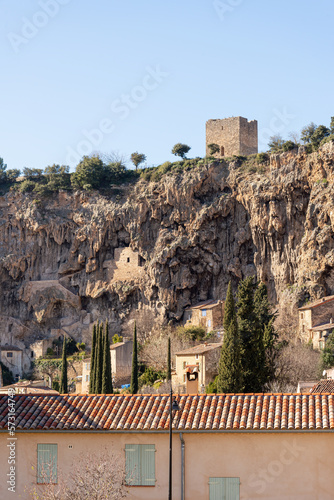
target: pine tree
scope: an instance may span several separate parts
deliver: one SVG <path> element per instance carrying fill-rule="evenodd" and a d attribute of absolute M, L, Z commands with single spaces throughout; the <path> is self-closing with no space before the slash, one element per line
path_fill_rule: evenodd
<path fill-rule="evenodd" d="M 137 335 L 136 322 L 134 326 L 133 345 L 132 366 L 131 381 L 130 388 L 130 392 L 135 395 L 138 391 L 138 364 L 137 343 Z"/>
<path fill-rule="evenodd" d="M 66 339 L 64 335 L 63 340 L 62 363 L 62 367 L 61 374 L 59 391 L 62 395 L 68 393 L 68 389 L 67 370 L 67 366 L 66 345 Z"/>
<path fill-rule="evenodd" d="M 95 391 L 95 362 L 96 342 L 97 338 L 96 333 L 96 326 L 94 323 L 93 329 L 92 344 L 90 370 L 90 378 L 89 393 L 94 395 Z"/>
<path fill-rule="evenodd" d="M 103 338 L 104 342 L 103 343 L 103 357 L 102 380 L 102 394 L 112 394 L 113 390 L 112 381 L 111 364 L 110 351 L 109 330 L 108 321 L 106 321 L 105 328 L 105 332 Z"/>
<path fill-rule="evenodd" d="M 221 351 L 217 381 L 217 392 L 231 393 L 232 392 L 243 392 L 243 381 L 241 359 L 241 353 L 240 340 L 234 300 L 232 290 L 231 282 L 229 282 L 224 310 L 224 332 L 223 345 Z"/>
<path fill-rule="evenodd" d="M 170 336 L 168 339 L 167 362 L 167 381 L 171 381 L 171 345 Z"/>

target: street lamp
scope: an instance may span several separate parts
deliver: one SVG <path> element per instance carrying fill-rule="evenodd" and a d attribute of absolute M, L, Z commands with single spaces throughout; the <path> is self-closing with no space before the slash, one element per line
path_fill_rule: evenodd
<path fill-rule="evenodd" d="M 177 402 L 173 397 L 173 392 L 171 387 L 170 394 L 170 413 L 169 434 L 169 487 L 168 500 L 172 500 L 172 429 L 173 411 L 179 411 L 180 409 Z"/>

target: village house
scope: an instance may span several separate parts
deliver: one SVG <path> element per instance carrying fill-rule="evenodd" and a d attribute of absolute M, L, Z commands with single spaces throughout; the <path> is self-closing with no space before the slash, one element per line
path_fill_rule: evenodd
<path fill-rule="evenodd" d="M 23 350 L 13 345 L 6 344 L 6 345 L 0 347 L 0 360 L 12 373 L 16 381 L 22 378 L 23 370 Z"/>
<path fill-rule="evenodd" d="M 212 395 L 176 395 L 177 408 L 172 415 L 172 493 L 174 499 L 218 500 L 275 500 L 279 499 L 300 500 L 329 500 L 333 498 L 334 438 L 334 394 L 216 394 Z M 30 492 L 34 487 L 43 499 L 45 475 L 58 484 L 63 476 L 71 481 L 81 458 L 98 452 L 104 457 L 107 449 L 118 455 L 126 473 L 128 499 L 151 500 L 166 498 L 168 493 L 170 405 L 169 395 L 73 395 L 49 396 L 20 395 L 15 398 L 16 421 L 15 440 L 8 441 L 8 396 L 3 394 L 0 398 L 0 439 L 1 443 L 0 466 L 3 476 L 0 486 L 0 499 L 11 500 L 15 495 L 8 489 L 10 480 L 8 458 L 10 451 L 7 445 L 11 443 L 15 456 L 15 494 L 22 500 L 31 499 Z"/>
<path fill-rule="evenodd" d="M 329 335 L 334 329 L 333 319 L 334 315 L 334 295 L 330 296 L 327 296 L 299 308 L 299 333 L 300 337 L 304 342 L 308 342 L 311 340 L 315 349 L 323 349 Z"/>
<path fill-rule="evenodd" d="M 185 309 L 184 316 L 184 321 L 186 327 L 191 325 L 204 327 L 207 332 L 214 330 L 218 330 L 222 329 L 223 321 L 224 303 L 220 300 L 209 300 L 202 302 L 198 303 Z"/>
<path fill-rule="evenodd" d="M 46 385 L 44 380 L 25 380 L 6 386 L 0 387 L 0 394 L 7 394 L 8 396 L 8 391 L 15 391 L 16 394 L 51 394 L 55 395 L 60 393 L 59 392 L 50 388 Z"/>
<path fill-rule="evenodd" d="M 113 385 L 120 386 L 129 382 L 131 377 L 132 358 L 133 346 L 133 341 L 129 339 L 125 339 L 121 342 L 110 345 L 111 368 L 113 381 Z M 91 362 L 89 357 L 82 361 L 82 378 L 81 393 L 89 393 L 90 375 Z"/>
<path fill-rule="evenodd" d="M 194 394 L 205 391 L 205 387 L 213 380 L 217 374 L 222 343 L 205 343 L 177 352 L 175 355 L 176 359 L 175 366 L 175 371 L 172 376 L 172 382 L 174 386 L 178 388 L 178 391 Z"/>

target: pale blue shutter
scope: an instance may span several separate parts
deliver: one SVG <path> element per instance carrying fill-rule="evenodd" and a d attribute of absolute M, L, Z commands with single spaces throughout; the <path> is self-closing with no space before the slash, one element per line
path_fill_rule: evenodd
<path fill-rule="evenodd" d="M 155 445 L 151 445 L 125 444 L 126 464 L 126 483 L 133 486 L 144 486 L 155 485 Z"/>
<path fill-rule="evenodd" d="M 130 485 L 140 485 L 140 454 L 139 445 L 130 445 L 126 444 L 125 448 L 126 460 L 126 483 Z"/>
<path fill-rule="evenodd" d="M 150 485 L 155 486 L 155 445 L 141 445 L 141 485 Z"/>
<path fill-rule="evenodd" d="M 239 478 L 219 478 L 210 478 L 209 483 L 209 490 L 210 494 L 209 499 L 212 500 L 239 500 L 240 480 Z"/>
<path fill-rule="evenodd" d="M 57 444 L 37 444 L 37 483 L 57 483 Z"/>

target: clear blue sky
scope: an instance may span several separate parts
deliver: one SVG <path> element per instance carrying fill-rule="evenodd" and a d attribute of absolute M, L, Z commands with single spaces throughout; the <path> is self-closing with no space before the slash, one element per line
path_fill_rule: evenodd
<path fill-rule="evenodd" d="M 334 112 L 333 97 L 334 2 L 330 0 L 180 0 L 61 0 L 0 0 L 0 52 L 2 71 L 0 83 L 0 154 L 10 168 L 43 168 L 52 163 L 69 164 L 73 171 L 78 157 L 96 150 L 108 153 L 115 150 L 127 156 L 136 150 L 146 154 L 149 166 L 175 159 L 170 152 L 175 142 L 184 142 L 191 146 L 190 157 L 205 155 L 205 120 L 239 115 L 259 121 L 260 147 L 264 149 L 268 135 L 280 132 L 286 139 L 290 131 L 298 131 L 311 121 L 328 126 Z"/>

